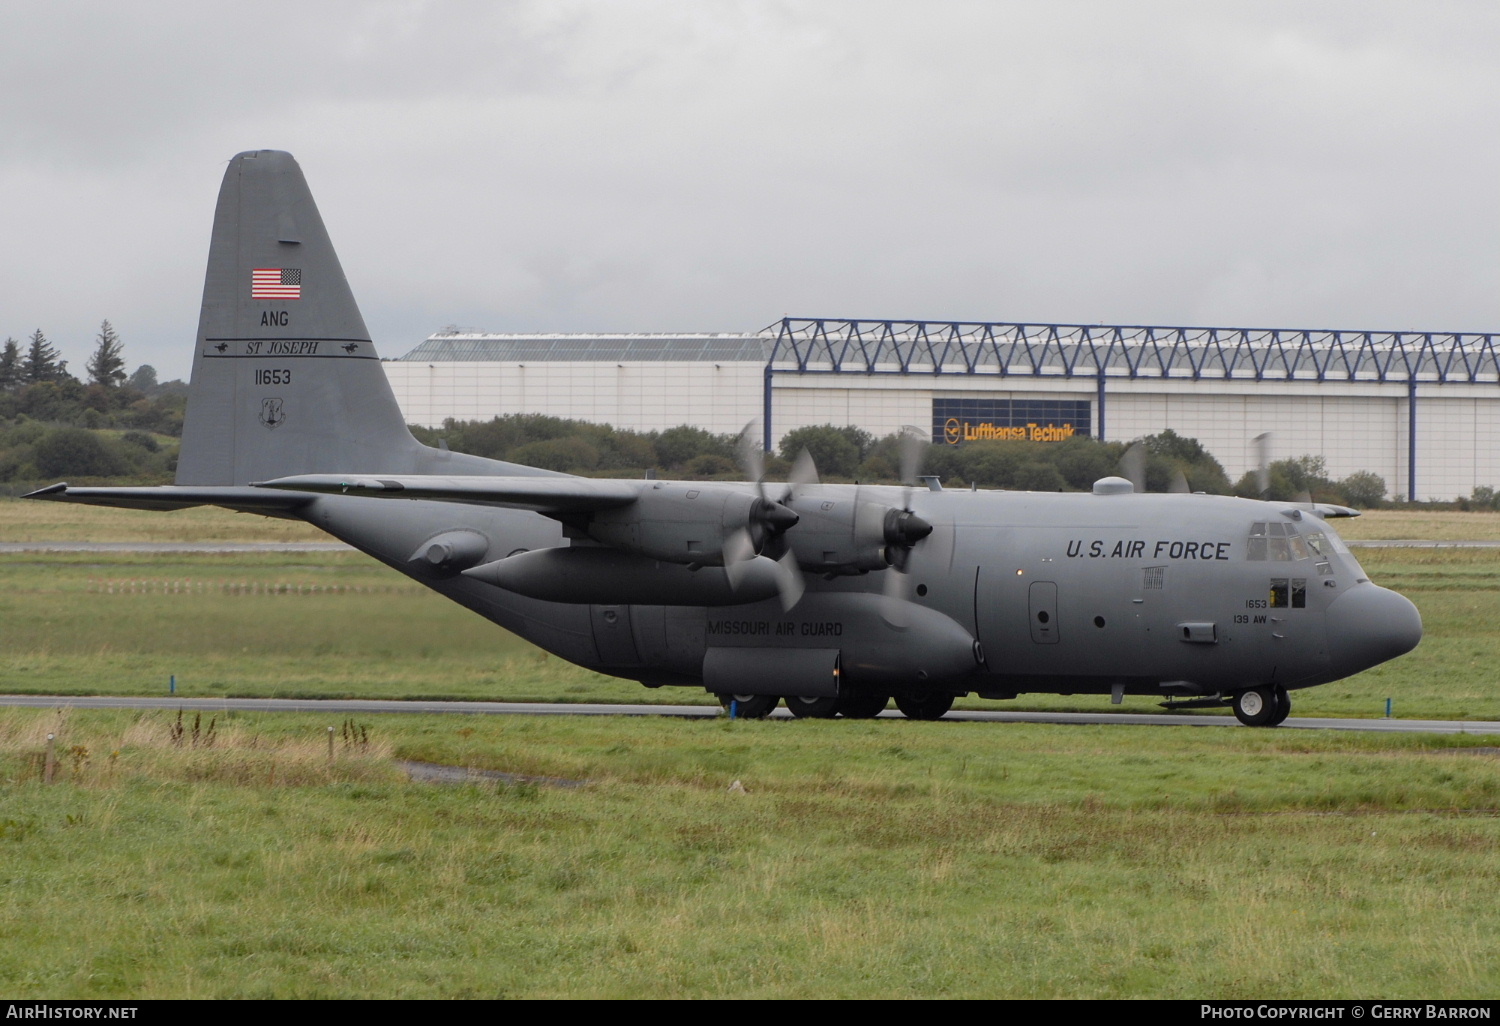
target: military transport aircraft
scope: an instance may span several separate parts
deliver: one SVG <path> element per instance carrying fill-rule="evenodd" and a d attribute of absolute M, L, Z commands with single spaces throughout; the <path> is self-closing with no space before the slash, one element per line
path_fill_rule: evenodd
<path fill-rule="evenodd" d="M 1191 705 L 1229 705 L 1246 725 L 1275 725 L 1289 714 L 1288 692 L 1346 677 L 1413 649 L 1422 637 L 1420 615 L 1407 598 L 1372 584 L 1327 520 L 1353 510 L 1195 494 L 1139 494 L 1125 478 L 1104 478 L 1087 494 L 942 490 L 935 481 L 886 487 L 823 484 L 805 459 L 782 485 L 763 481 L 757 444 L 745 447 L 746 483 L 585 479 L 423 446 L 407 429 L 302 173 L 289 153 L 262 150 L 232 158 L 218 199 L 176 485 L 136 488 L 50 486 L 30 498 L 157 510 L 204 505 L 305 520 L 565 660 L 647 685 L 702 686 L 743 717 L 765 716 L 781 701 L 802 717 L 872 717 L 892 700 L 911 719 L 940 718 L 961 694 L 1002 700 L 1026 692 L 1154 696 Z"/>

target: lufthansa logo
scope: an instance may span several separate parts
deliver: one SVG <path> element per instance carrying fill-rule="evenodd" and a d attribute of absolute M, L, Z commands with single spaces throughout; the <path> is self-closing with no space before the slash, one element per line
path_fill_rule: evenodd
<path fill-rule="evenodd" d="M 944 439 L 947 444 L 956 445 L 960 442 L 962 434 L 962 426 L 960 422 L 957 418 L 950 418 L 945 422 L 944 429 Z"/>

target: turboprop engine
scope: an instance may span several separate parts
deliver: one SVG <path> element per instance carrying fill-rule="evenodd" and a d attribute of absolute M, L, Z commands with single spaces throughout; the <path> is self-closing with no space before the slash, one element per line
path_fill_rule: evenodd
<path fill-rule="evenodd" d="M 748 534 L 753 552 L 758 552 L 769 536 L 785 532 L 799 522 L 799 515 L 785 506 L 741 490 L 679 482 L 659 482 L 646 489 L 630 505 L 596 512 L 581 526 L 587 536 L 612 548 L 675 564 L 694 566 L 720 566 L 737 560 L 732 552 L 726 559 L 726 544 L 731 537 Z"/>
<path fill-rule="evenodd" d="M 788 499 L 788 506 L 800 517 L 796 530 L 786 534 L 785 543 L 795 554 L 800 567 L 806 571 L 830 574 L 854 574 L 879 570 L 904 562 L 904 552 L 932 532 L 932 525 L 915 513 L 887 504 L 846 497 L 835 499 L 822 494 L 822 489 L 812 489 Z"/>

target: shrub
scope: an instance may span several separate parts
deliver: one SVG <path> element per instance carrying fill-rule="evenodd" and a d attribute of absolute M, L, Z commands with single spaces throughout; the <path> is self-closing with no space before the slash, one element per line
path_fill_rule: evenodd
<path fill-rule="evenodd" d="M 108 448 L 100 436 L 85 429 L 68 427 L 51 430 L 35 444 L 34 459 L 38 471 L 44 477 L 87 476 L 109 476 L 123 473 L 127 468 L 125 462 Z"/>

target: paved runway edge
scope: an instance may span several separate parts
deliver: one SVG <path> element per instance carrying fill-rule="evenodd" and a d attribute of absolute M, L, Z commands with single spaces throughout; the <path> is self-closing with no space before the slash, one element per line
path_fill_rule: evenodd
<path fill-rule="evenodd" d="M 90 696 L 0 695 L 0 706 L 40 708 L 117 709 L 177 709 L 206 711 L 321 712 L 338 715 L 403 713 L 416 714 L 632 716 L 715 718 L 726 715 L 720 707 L 705 705 L 653 705 L 485 702 L 477 701 L 426 701 L 144 697 L 138 696 Z M 954 710 L 943 718 L 948 721 L 1090 725 L 1239 727 L 1232 715 L 1190 715 L 1159 713 L 1085 713 L 977 710 Z M 1410 733 L 1500 734 L 1500 721 L 1302 718 L 1292 717 L 1283 724 L 1283 728 Z M 899 713 L 889 710 L 881 714 L 881 719 L 903 719 Z M 790 718 L 788 711 L 777 709 L 776 718 Z"/>

